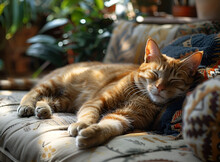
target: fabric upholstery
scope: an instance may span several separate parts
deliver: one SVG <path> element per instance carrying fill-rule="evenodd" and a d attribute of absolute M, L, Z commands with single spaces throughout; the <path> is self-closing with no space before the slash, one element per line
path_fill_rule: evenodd
<path fill-rule="evenodd" d="M 204 161 L 220 161 L 220 121 L 220 76 L 213 79 L 211 79 L 198 86 L 193 92 L 187 99 L 186 104 L 184 108 L 184 112 L 183 121 L 184 121 L 183 132 L 184 139 L 186 143 L 189 147 L 198 157 Z"/>
<path fill-rule="evenodd" d="M 116 62 L 125 63 L 130 63 L 141 64 L 143 61 L 146 42 L 149 37 L 153 38 L 157 43 L 160 49 L 164 48 L 166 46 L 172 42 L 176 39 L 182 36 L 196 34 L 200 33 L 207 34 L 212 34 L 220 32 L 220 22 L 212 22 L 208 21 L 189 24 L 168 24 L 164 25 L 148 24 L 139 24 L 132 22 L 124 21 L 120 21 L 115 27 L 108 47 L 106 56 L 105 57 L 104 62 L 109 63 L 118 63 Z"/>
<path fill-rule="evenodd" d="M 132 132 L 128 134 L 119 136 L 113 139 L 101 146 L 85 150 L 78 150 L 75 144 L 75 138 L 69 136 L 67 129 L 68 125 L 76 120 L 75 114 L 65 113 L 54 113 L 52 119 L 40 120 L 33 116 L 28 118 L 21 118 L 17 116 L 16 110 L 21 98 L 26 92 L 20 92 L 0 91 L 0 157 L 0 161 L 3 160 L 2 153 L 6 154 L 8 157 L 12 157 L 13 161 L 63 161 L 67 162 L 71 161 L 84 162 L 90 162 L 115 161 L 119 162 L 126 161 L 141 161 L 145 160 L 150 161 L 176 161 L 183 162 L 191 160 L 196 162 L 200 161 L 186 147 L 183 140 L 175 140 L 175 137 L 171 136 L 164 136 L 147 132 L 139 132 L 141 131 Z"/>

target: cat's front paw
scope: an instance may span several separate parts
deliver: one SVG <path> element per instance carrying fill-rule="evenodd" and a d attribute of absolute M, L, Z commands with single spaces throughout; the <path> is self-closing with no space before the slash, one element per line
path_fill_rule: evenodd
<path fill-rule="evenodd" d="M 17 112 L 20 117 L 27 117 L 35 115 L 34 114 L 34 108 L 30 106 L 25 105 L 21 105 L 17 108 Z"/>
<path fill-rule="evenodd" d="M 108 136 L 104 136 L 106 135 L 104 134 L 102 129 L 101 128 L 98 124 L 94 124 L 86 128 L 81 130 L 79 133 L 79 134 L 76 138 L 76 146 L 80 149 L 84 149 L 100 145 L 101 144 L 102 144 L 108 140 Z"/>
<path fill-rule="evenodd" d="M 84 122 L 75 122 L 77 123 L 73 123 L 68 127 L 68 131 L 71 136 L 76 137 L 77 136 L 79 131 L 83 129 L 88 127 L 90 125 Z"/>
<path fill-rule="evenodd" d="M 50 107 L 36 107 L 35 112 L 35 116 L 39 118 L 40 119 L 49 119 L 52 115 L 52 111 L 51 111 Z"/>
<path fill-rule="evenodd" d="M 47 119 L 51 117 L 52 115 L 52 111 L 50 107 L 47 102 L 43 101 L 38 101 L 36 104 L 35 112 L 35 116 L 40 119 Z"/>

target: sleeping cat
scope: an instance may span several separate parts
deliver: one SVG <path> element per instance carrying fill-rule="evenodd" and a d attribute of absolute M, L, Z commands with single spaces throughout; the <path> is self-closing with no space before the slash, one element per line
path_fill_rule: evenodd
<path fill-rule="evenodd" d="M 156 115 L 165 104 L 180 96 L 184 96 L 193 83 L 197 74 L 197 70 L 202 58 L 202 52 L 196 52 L 187 58 L 182 60 L 174 59 L 160 53 L 158 46 L 152 39 L 148 39 L 146 46 L 144 62 L 141 66 L 130 64 L 105 64 L 96 62 L 72 64 L 54 71 L 45 77 L 30 91 L 22 98 L 20 105 L 17 110 L 19 116 L 25 117 L 34 115 L 41 119 L 51 118 L 52 112 L 70 112 L 77 113 L 77 122 L 70 125 L 68 129 L 70 136 L 76 137 L 76 144 L 80 149 L 84 149 L 102 144 L 111 138 L 125 133 L 130 130 L 135 129 L 143 129 L 148 128 L 154 121 Z"/>

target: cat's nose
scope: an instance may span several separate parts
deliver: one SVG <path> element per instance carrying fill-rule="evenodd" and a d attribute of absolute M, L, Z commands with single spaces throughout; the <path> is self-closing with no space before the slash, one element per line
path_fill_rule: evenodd
<path fill-rule="evenodd" d="M 160 84 L 159 83 L 156 87 L 158 91 L 158 93 L 159 93 L 165 89 L 164 85 Z"/>

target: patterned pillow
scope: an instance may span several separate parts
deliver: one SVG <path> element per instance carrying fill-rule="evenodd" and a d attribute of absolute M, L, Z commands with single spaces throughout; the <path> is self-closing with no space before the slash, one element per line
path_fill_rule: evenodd
<path fill-rule="evenodd" d="M 220 161 L 220 77 L 213 79 L 211 79 L 205 82 L 196 88 L 191 95 L 187 98 L 186 103 L 184 107 L 183 123 L 183 136 L 185 141 L 194 153 L 197 156 L 204 161 Z"/>
<path fill-rule="evenodd" d="M 211 34 L 216 33 L 220 31 L 220 23 L 216 22 L 207 21 L 194 23 L 190 24 L 168 24 L 164 25 L 146 24 L 138 24 L 134 22 L 124 21 L 119 21 L 114 29 L 110 42 L 108 46 L 107 53 L 105 57 L 104 62 L 109 63 L 115 63 L 120 62 L 141 64 L 143 62 L 145 45 L 148 38 L 149 37 L 153 38 L 158 44 L 160 49 L 166 46 L 172 41 L 181 36 L 191 34 L 202 33 L 207 34 Z"/>

